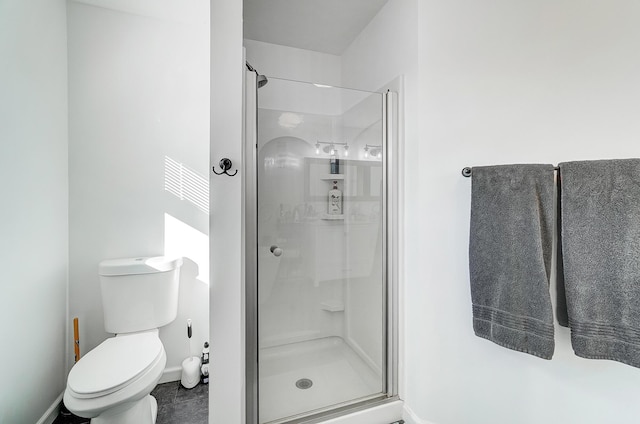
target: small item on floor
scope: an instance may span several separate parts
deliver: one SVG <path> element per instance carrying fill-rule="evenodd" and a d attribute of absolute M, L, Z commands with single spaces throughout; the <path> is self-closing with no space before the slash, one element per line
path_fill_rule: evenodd
<path fill-rule="evenodd" d="M 204 345 L 201 358 L 202 363 L 201 368 L 201 383 L 208 384 L 209 380 L 209 343 L 204 341 Z"/>
<path fill-rule="evenodd" d="M 204 384 L 208 384 L 209 380 L 209 364 L 202 364 L 201 369 L 201 383 Z"/>
<path fill-rule="evenodd" d="M 60 406 L 59 415 L 67 417 L 72 415 L 72 414 L 64 404 L 64 402 L 62 402 Z"/>
<path fill-rule="evenodd" d="M 201 365 L 199 357 L 193 356 L 185 359 L 182 363 L 182 372 L 181 383 L 184 388 L 190 389 L 196 386 L 200 381 L 200 367 Z"/>
<path fill-rule="evenodd" d="M 73 320 L 74 336 L 74 344 L 75 362 L 77 363 L 80 359 L 80 353 L 79 332 L 79 321 L 77 317 L 76 316 Z"/>
<path fill-rule="evenodd" d="M 196 386 L 200 380 L 200 371 L 201 361 L 200 357 L 195 356 L 191 356 L 182 361 L 182 370 L 181 383 L 185 388 L 190 389 Z M 192 352 L 191 348 L 192 326 L 192 319 L 187 319 L 187 333 L 189 344 L 189 351 Z"/>
<path fill-rule="evenodd" d="M 209 344 L 208 342 L 204 342 L 204 346 L 202 352 L 201 361 L 202 359 L 202 364 L 208 364 L 209 362 Z"/>

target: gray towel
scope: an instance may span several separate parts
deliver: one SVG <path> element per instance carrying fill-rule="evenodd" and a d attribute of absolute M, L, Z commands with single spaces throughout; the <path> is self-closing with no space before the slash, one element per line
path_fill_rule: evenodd
<path fill-rule="evenodd" d="M 640 159 L 571 162 L 560 164 L 561 190 L 561 236 L 567 309 L 573 349 L 578 356 L 594 359 L 610 359 L 640 368 Z"/>
<path fill-rule="evenodd" d="M 499 345 L 550 360 L 554 350 L 554 337 L 553 316 L 549 290 L 550 263 L 552 255 L 554 170 L 552 165 L 504 165 L 489 167 L 474 167 L 472 171 L 472 195 L 469 258 L 474 331 L 477 336 L 488 339 Z"/>

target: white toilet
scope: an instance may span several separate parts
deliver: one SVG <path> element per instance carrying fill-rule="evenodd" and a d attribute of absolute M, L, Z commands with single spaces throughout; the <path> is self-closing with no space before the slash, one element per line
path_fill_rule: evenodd
<path fill-rule="evenodd" d="M 179 273 L 183 258 L 152 257 L 108 260 L 100 263 L 99 267 L 105 331 L 117 335 L 106 340 L 81 358 L 70 371 L 64 396 L 64 404 L 70 411 L 79 416 L 91 419 L 91 424 L 154 424 L 157 416 L 157 402 L 150 394 L 160 378 L 166 365 L 166 354 L 158 335 L 158 328 L 168 324 L 176 318 L 178 302 Z"/>

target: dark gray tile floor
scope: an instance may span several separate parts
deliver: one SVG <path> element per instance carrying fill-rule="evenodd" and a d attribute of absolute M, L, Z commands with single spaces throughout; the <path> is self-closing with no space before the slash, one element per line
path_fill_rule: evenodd
<path fill-rule="evenodd" d="M 208 384 L 199 384 L 195 387 L 191 389 L 186 389 L 178 382 L 171 382 L 158 385 L 151 393 L 158 400 L 158 415 L 156 424 L 208 424 Z"/>
<path fill-rule="evenodd" d="M 208 384 L 199 384 L 192 389 L 186 389 L 181 386 L 180 382 L 170 382 L 157 385 L 151 394 L 155 397 L 158 402 L 158 412 L 156 424 L 207 424 L 208 420 Z M 83 418 L 77 417 L 72 414 L 61 412 L 53 424 L 88 424 L 90 420 Z"/>
<path fill-rule="evenodd" d="M 58 417 L 54 420 L 53 424 L 89 424 L 89 419 L 78 417 L 72 414 L 67 411 L 61 411 L 58 415 Z"/>

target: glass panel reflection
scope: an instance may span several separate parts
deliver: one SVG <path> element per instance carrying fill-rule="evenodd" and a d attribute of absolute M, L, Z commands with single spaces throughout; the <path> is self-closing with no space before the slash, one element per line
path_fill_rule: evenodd
<path fill-rule="evenodd" d="M 260 89 L 258 95 L 258 237 L 259 407 L 260 423 L 276 422 L 379 395 L 384 392 L 384 299 L 382 218 L 383 190 L 383 130 L 381 94 L 269 78 L 269 83 Z"/>

